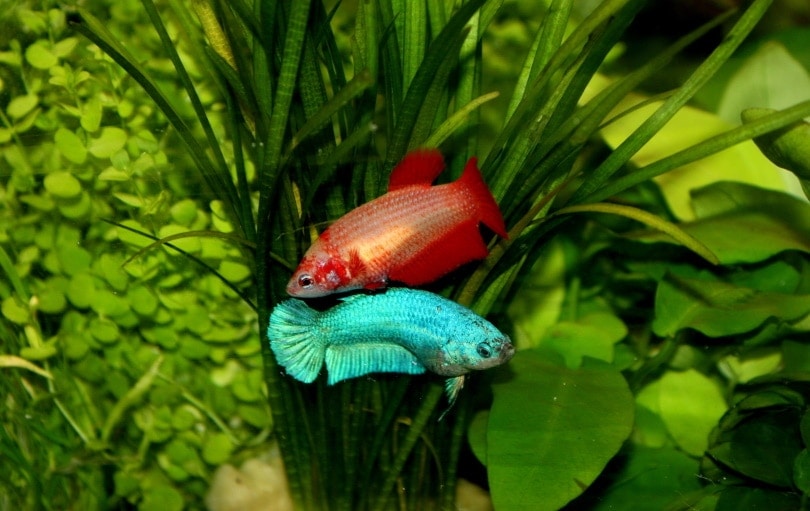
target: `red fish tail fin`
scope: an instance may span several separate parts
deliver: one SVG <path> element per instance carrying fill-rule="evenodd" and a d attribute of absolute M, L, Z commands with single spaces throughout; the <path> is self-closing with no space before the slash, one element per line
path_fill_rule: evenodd
<path fill-rule="evenodd" d="M 417 149 L 406 154 L 393 170 L 390 177 L 388 190 L 389 192 L 403 187 L 415 185 L 422 185 L 428 188 L 442 171 L 445 166 L 444 160 L 440 152 L 435 149 Z"/>
<path fill-rule="evenodd" d="M 477 159 L 473 157 L 468 160 L 462 175 L 456 182 L 471 195 L 476 207 L 478 220 L 500 236 L 504 238 L 508 238 L 508 236 L 502 214 L 491 192 L 484 181 L 477 166 Z"/>

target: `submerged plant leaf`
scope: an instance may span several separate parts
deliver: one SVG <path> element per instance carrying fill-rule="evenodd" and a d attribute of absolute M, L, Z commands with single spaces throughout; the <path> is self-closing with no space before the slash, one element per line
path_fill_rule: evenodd
<path fill-rule="evenodd" d="M 696 456 L 702 455 L 708 446 L 710 432 L 727 408 L 727 405 L 717 383 L 695 370 L 679 372 L 668 371 L 657 381 L 647 387 L 643 392 L 648 394 L 645 400 L 657 401 L 657 410 L 672 437 L 680 448 L 689 454 Z"/>
<path fill-rule="evenodd" d="M 688 509 L 685 504 L 689 493 L 701 489 L 697 475 L 698 465 L 697 461 L 684 453 L 671 447 L 655 448 L 632 446 L 624 457 L 620 454 L 615 461 L 622 461 L 616 471 L 604 472 L 603 477 L 610 483 L 605 491 L 588 492 L 572 504 L 572 509 L 587 509 L 591 511 L 641 511 L 675 509 Z"/>
<path fill-rule="evenodd" d="M 632 427 L 634 406 L 631 394 L 620 372 L 600 364 L 574 370 L 552 364 L 535 350 L 525 350 L 517 353 L 509 365 L 513 377 L 493 386 L 495 399 L 489 415 L 486 452 L 490 486 L 494 505 L 500 511 L 531 509 L 539 511 L 558 509 L 579 495 L 592 483 L 628 436 Z"/>
<path fill-rule="evenodd" d="M 723 282 L 694 279 L 685 279 L 669 275 L 658 284 L 655 303 L 655 317 L 651 326 L 655 333 L 663 337 L 675 335 L 679 331 L 686 328 L 691 328 L 711 337 L 717 337 L 750 332 L 772 317 L 782 321 L 793 321 L 810 313 L 810 295 L 798 295 L 760 291 L 755 289 L 740 287 Z"/>

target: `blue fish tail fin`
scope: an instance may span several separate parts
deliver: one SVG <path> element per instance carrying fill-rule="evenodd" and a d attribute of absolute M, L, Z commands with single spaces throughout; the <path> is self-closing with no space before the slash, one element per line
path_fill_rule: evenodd
<path fill-rule="evenodd" d="M 276 306 L 271 315 L 267 333 L 270 342 L 270 346 L 279 364 L 284 367 L 287 373 L 299 381 L 310 383 L 315 380 L 324 362 L 326 345 L 317 333 L 316 322 L 320 313 L 309 307 L 302 300 L 292 299 L 283 302 Z"/>

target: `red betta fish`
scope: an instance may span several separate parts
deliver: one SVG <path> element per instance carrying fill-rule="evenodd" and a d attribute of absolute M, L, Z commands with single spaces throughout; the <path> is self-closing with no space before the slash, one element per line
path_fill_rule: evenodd
<path fill-rule="evenodd" d="M 442 154 L 433 148 L 409 152 L 392 172 L 387 193 L 347 213 L 325 230 L 307 251 L 288 284 L 286 292 L 295 297 L 310 298 L 357 289 L 377 289 L 387 286 L 390 279 L 413 287 L 430 282 L 467 262 L 487 257 L 488 252 L 478 227 L 480 222 L 502 237 L 507 237 L 505 225 L 497 204 L 482 178 L 474 157 L 468 161 L 461 177 L 453 183 L 431 186 L 445 166 Z"/>

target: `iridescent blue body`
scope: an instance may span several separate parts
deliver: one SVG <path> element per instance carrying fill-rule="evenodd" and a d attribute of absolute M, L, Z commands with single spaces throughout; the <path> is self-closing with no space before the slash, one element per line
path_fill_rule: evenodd
<path fill-rule="evenodd" d="M 394 288 L 378 294 L 348 296 L 334 307 L 322 312 L 311 308 L 302 300 L 292 299 L 280 303 L 271 314 L 268 332 L 271 348 L 278 362 L 292 377 L 307 383 L 314 381 L 325 362 L 328 373 L 328 384 L 376 372 L 419 374 L 427 370 L 443 376 L 460 377 L 472 370 L 487 369 L 507 362 L 515 352 L 511 341 L 492 324 L 465 307 L 428 291 Z M 463 379 L 448 381 L 448 393 L 455 394 L 460 389 Z"/>

